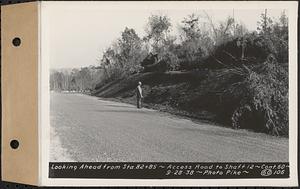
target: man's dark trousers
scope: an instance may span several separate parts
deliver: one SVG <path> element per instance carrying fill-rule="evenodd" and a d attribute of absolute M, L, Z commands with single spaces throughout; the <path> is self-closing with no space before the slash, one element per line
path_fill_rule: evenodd
<path fill-rule="evenodd" d="M 142 99 L 141 96 L 140 98 L 138 94 L 137 97 L 137 108 L 142 108 Z"/>

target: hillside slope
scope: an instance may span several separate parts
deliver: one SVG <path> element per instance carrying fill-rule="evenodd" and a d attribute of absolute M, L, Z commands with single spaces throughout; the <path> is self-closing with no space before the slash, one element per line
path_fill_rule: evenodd
<path fill-rule="evenodd" d="M 197 71 L 181 72 L 177 71 L 161 73 L 142 73 L 133 75 L 125 79 L 119 80 L 102 85 L 96 87 L 93 95 L 106 98 L 114 98 L 124 102 L 135 104 L 136 99 L 135 89 L 139 80 L 143 83 L 144 102 L 146 106 L 152 108 L 200 119 L 204 119 L 221 123 L 227 126 L 231 126 L 231 116 L 238 105 L 238 99 L 226 96 L 222 93 L 228 86 L 230 84 L 239 79 L 236 75 L 230 73 L 225 75 L 221 74 L 227 70 L 220 70 L 216 71 Z M 222 79 L 218 76 L 222 75 Z"/>
<path fill-rule="evenodd" d="M 109 82 L 103 82 L 98 84 L 94 90 L 93 95 L 106 98 L 112 98 L 131 103 L 135 103 L 135 89 L 139 81 L 143 82 L 144 97 L 144 103 L 150 107 L 174 113 L 217 122 L 225 126 L 236 128 L 244 128 L 262 132 L 267 132 L 273 135 L 288 135 L 288 59 L 285 47 L 281 53 L 280 49 L 275 50 L 271 48 L 272 44 L 269 39 L 262 36 L 250 35 L 244 39 L 243 43 L 247 44 L 247 50 L 241 54 L 238 45 L 238 39 L 229 42 L 219 46 L 210 55 L 180 71 L 162 71 L 158 69 L 150 72 L 136 74 Z"/>

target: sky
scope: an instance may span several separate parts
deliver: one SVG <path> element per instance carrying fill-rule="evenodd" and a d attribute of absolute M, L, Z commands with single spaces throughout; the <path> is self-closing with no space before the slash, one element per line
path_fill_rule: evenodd
<path fill-rule="evenodd" d="M 241 8 L 232 8 L 232 6 L 221 6 L 219 3 L 218 6 L 205 5 L 201 2 L 193 2 L 194 4 L 182 2 L 177 2 L 174 4 L 157 2 L 151 4 L 141 3 L 137 6 L 132 4 L 127 4 L 115 5 L 112 2 L 104 4 L 100 2 L 87 3 L 81 2 L 70 2 L 59 3 L 58 1 L 45 3 L 42 7 L 44 21 L 42 31 L 49 42 L 48 45 L 51 69 L 72 68 L 78 68 L 91 65 L 98 65 L 103 51 L 114 41 L 120 36 L 125 27 L 134 28 L 140 37 L 145 35 L 145 27 L 149 17 L 152 14 L 165 14 L 171 19 L 173 34 L 177 34 L 179 26 L 184 17 L 192 13 L 203 15 L 203 9 L 212 17 L 215 23 L 225 20 L 228 16 L 232 16 L 234 11 L 234 17 L 239 22 L 243 22 L 249 30 L 256 30 L 260 14 L 268 7 L 268 15 L 277 19 L 283 10 L 283 7 L 274 8 L 270 9 L 269 6 L 250 6 L 248 10 L 246 5 Z"/>

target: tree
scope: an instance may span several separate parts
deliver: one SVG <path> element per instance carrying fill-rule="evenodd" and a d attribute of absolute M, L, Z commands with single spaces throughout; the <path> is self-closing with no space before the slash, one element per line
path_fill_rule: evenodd
<path fill-rule="evenodd" d="M 279 21 L 275 22 L 274 24 L 273 31 L 276 37 L 277 37 L 284 40 L 288 41 L 288 18 L 285 12 L 286 11 L 283 11 L 280 16 Z"/>
<path fill-rule="evenodd" d="M 206 24 L 207 23 L 200 23 L 200 17 L 197 15 L 193 14 L 189 15 L 183 19 L 182 24 L 180 27 L 181 35 L 180 35 L 182 42 L 180 47 L 180 51 L 178 52 L 178 56 L 180 60 L 181 68 L 184 69 L 188 69 L 194 65 L 198 63 L 201 58 L 208 55 L 211 51 L 213 46 L 213 42 L 210 37 L 209 34 Z"/>
<path fill-rule="evenodd" d="M 217 46 L 224 43 L 229 41 L 230 40 L 234 37 L 234 33 L 235 27 L 234 29 L 235 24 L 234 24 L 235 22 L 233 18 L 229 16 L 230 17 L 227 17 L 225 21 L 221 22 L 217 25 L 213 22 L 212 17 L 210 17 L 206 11 L 203 11 L 206 18 L 207 19 L 210 26 L 211 36 L 214 42 L 214 45 Z"/>
<path fill-rule="evenodd" d="M 147 53 L 143 45 L 143 41 L 137 34 L 134 29 L 128 28 L 126 27 L 122 33 L 120 38 L 118 38 L 116 42 L 112 43 L 110 47 L 106 49 L 103 53 L 102 58 L 100 61 L 101 66 L 104 70 L 106 77 L 107 81 L 118 79 L 140 71 L 141 68 L 140 63 Z"/>
<path fill-rule="evenodd" d="M 171 36 L 170 33 L 172 25 L 169 17 L 165 15 L 151 15 L 148 20 L 148 22 L 145 29 L 146 33 L 147 34 L 145 38 L 152 48 L 151 50 L 153 54 L 157 54 L 158 59 L 158 63 L 159 62 L 161 67 L 166 67 L 168 71 L 169 70 L 176 70 L 178 67 L 178 58 L 175 51 L 177 44 L 176 46 L 175 41 L 178 39 L 174 36 Z"/>
<path fill-rule="evenodd" d="M 201 35 L 199 19 L 199 16 L 198 16 L 193 13 L 193 14 L 186 16 L 182 22 L 183 25 L 179 28 L 183 31 L 181 37 L 182 37 L 184 41 L 192 40 L 200 38 Z"/>
<path fill-rule="evenodd" d="M 288 18 L 284 11 L 283 10 L 279 19 L 274 21 L 273 27 L 272 30 L 273 31 L 271 37 L 272 37 L 272 41 L 275 47 L 276 51 L 276 57 L 278 61 L 278 62 L 287 63 L 288 63 Z"/>
<path fill-rule="evenodd" d="M 258 30 L 260 34 L 265 35 L 270 35 L 272 31 L 273 24 L 273 20 L 267 15 L 267 9 L 265 9 L 264 13 L 262 13 L 260 17 L 262 17 L 259 19 L 261 19 L 258 23 L 258 25 L 257 30 Z"/>
<path fill-rule="evenodd" d="M 245 23 L 239 22 L 241 23 L 236 23 L 234 27 L 234 36 L 235 38 L 239 37 L 243 37 L 245 34 L 249 33 L 249 32 L 245 25 L 243 24 Z"/>
<path fill-rule="evenodd" d="M 116 79 L 122 76 L 122 71 L 121 71 L 124 66 L 123 65 L 124 62 L 122 61 L 121 63 L 120 59 L 120 55 L 119 57 L 118 54 L 119 48 L 117 44 L 115 44 L 117 43 L 113 44 L 103 52 L 102 59 L 100 60 L 100 64 L 103 69 L 104 69 L 106 80 L 108 81 Z"/>
<path fill-rule="evenodd" d="M 164 43 L 166 40 L 170 31 L 172 25 L 170 19 L 170 18 L 165 15 L 151 15 L 148 20 L 148 22 L 146 27 L 146 31 L 147 35 L 146 38 L 152 45 L 153 50 L 155 51 L 159 51 L 159 50 L 164 44 Z"/>
<path fill-rule="evenodd" d="M 279 19 L 278 20 L 274 19 L 272 20 L 267 14 L 267 9 L 265 9 L 265 12 L 261 14 L 261 19 L 258 23 L 258 28 L 259 35 L 261 35 L 271 50 L 271 52 L 275 57 L 276 58 L 278 63 L 288 63 L 288 19 L 284 11 L 282 13 Z"/>
<path fill-rule="evenodd" d="M 141 41 L 137 34 L 136 33 L 134 29 L 130 29 L 126 27 L 124 31 L 122 32 L 121 36 L 122 36 L 120 40 L 119 38 L 119 45 L 121 50 L 121 54 L 124 58 L 129 59 L 132 54 L 132 50 L 136 48 L 141 48 Z"/>
<path fill-rule="evenodd" d="M 138 72 L 140 68 L 139 64 L 143 57 L 144 59 L 144 54 L 142 47 L 142 41 L 138 35 L 136 33 L 134 29 L 130 29 L 126 27 L 124 31 L 122 32 L 121 37 L 118 42 L 119 48 L 120 46 L 119 61 L 124 63 L 122 63 L 122 64 L 127 73 L 129 73 Z"/>

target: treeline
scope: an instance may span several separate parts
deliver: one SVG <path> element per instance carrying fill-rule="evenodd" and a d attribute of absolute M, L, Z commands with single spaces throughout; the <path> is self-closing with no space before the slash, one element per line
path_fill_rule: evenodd
<path fill-rule="evenodd" d="M 109 81 L 121 78 L 138 72 L 147 71 L 147 65 L 156 63 L 160 63 L 156 68 L 150 71 L 168 71 L 192 69 L 201 66 L 203 60 L 214 53 L 220 46 L 236 39 L 236 44 L 235 55 L 239 51 L 238 58 L 248 58 L 246 54 L 247 49 L 251 47 L 257 38 L 261 39 L 260 43 L 266 47 L 265 51 L 258 52 L 257 56 L 266 53 L 275 55 L 279 62 L 286 62 L 288 34 L 288 19 L 284 11 L 279 19 L 273 19 L 268 16 L 267 11 L 263 12 L 258 22 L 256 31 L 250 33 L 243 23 L 239 22 L 230 16 L 224 21 L 217 24 L 213 22 L 213 20 L 204 10 L 201 15 L 193 14 L 187 16 L 181 21 L 181 25 L 178 28 L 180 34 L 177 36 L 171 34 L 172 26 L 170 18 L 166 15 L 151 15 L 148 20 L 145 30 L 146 36 L 138 36 L 134 29 L 126 27 L 119 38 L 115 41 L 102 53 L 102 57 L 99 63 L 105 72 L 105 78 Z M 152 61 L 148 63 L 147 60 L 154 60 L 153 56 L 155 56 L 155 62 Z M 230 56 L 232 52 L 227 53 Z"/>
<path fill-rule="evenodd" d="M 73 68 L 75 69 L 72 69 L 50 70 L 50 90 L 59 91 L 63 91 L 84 92 L 89 92 L 95 88 L 96 84 L 100 82 L 103 78 L 103 71 L 100 67 L 90 66 L 88 67 L 84 67 L 79 69 Z"/>
<path fill-rule="evenodd" d="M 104 72 L 104 78 L 99 86 L 109 82 L 116 81 L 141 72 L 166 72 L 171 71 L 206 70 L 213 83 L 208 82 L 207 87 L 211 86 L 215 91 L 210 94 L 218 97 L 213 104 L 226 106 L 226 111 L 217 113 L 230 117 L 231 123 L 234 128 L 240 128 L 254 120 L 254 124 L 259 123 L 259 127 L 263 128 L 276 135 L 288 135 L 288 18 L 284 10 L 278 19 L 270 18 L 266 9 L 258 19 L 256 31 L 249 32 L 245 25 L 231 17 L 226 18 L 223 22 L 216 23 L 204 10 L 201 15 L 192 14 L 185 17 L 178 28 L 179 36 L 171 35 L 172 26 L 170 18 L 166 15 L 151 15 L 148 19 L 145 31 L 146 36 L 138 36 L 134 29 L 125 28 L 120 37 L 115 41 L 102 54 L 100 65 Z M 191 81 L 195 83 L 202 81 Z M 217 99 L 227 99 L 223 101 Z"/>
<path fill-rule="evenodd" d="M 171 35 L 172 26 L 170 18 L 166 15 L 151 15 L 148 19 L 145 31 L 147 35 L 142 37 L 138 36 L 134 29 L 125 28 L 120 37 L 109 47 L 103 53 L 100 65 L 104 68 L 107 80 L 112 80 L 142 71 L 145 69 L 141 64 L 141 62 L 148 58 L 152 59 L 151 55 L 155 55 L 157 60 L 156 62 L 161 62 L 164 71 L 171 71 L 188 69 L 191 65 L 196 64 L 204 57 L 210 55 L 217 46 L 238 37 L 245 35 L 248 31 L 242 23 L 238 23 L 233 18 L 229 17 L 224 21 L 217 24 L 213 23 L 212 19 L 205 11 L 202 17 L 198 15 L 194 14 L 189 15 L 183 19 L 179 28 L 178 29 L 180 34 L 179 36 Z"/>

